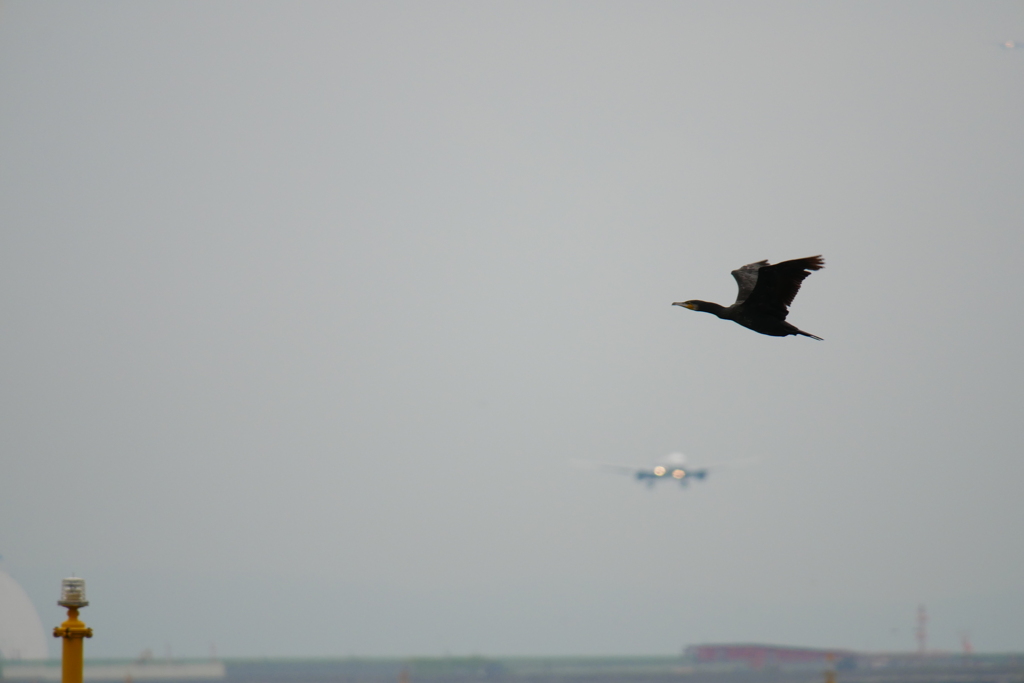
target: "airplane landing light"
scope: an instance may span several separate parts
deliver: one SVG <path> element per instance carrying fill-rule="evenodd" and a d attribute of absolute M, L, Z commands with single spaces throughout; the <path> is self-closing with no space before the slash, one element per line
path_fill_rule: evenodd
<path fill-rule="evenodd" d="M 660 465 L 653 468 L 653 472 L 656 476 L 660 477 L 664 475 L 666 471 L 666 467 Z"/>
<path fill-rule="evenodd" d="M 672 476 L 677 479 L 681 479 L 686 476 L 686 472 L 681 469 L 677 469 L 672 471 Z"/>

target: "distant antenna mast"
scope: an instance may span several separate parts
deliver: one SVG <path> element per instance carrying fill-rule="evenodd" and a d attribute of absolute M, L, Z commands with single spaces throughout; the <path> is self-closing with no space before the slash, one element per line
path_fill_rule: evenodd
<path fill-rule="evenodd" d="M 972 655 L 974 651 L 969 632 L 963 632 L 961 635 L 961 642 L 963 650 L 964 655 L 968 656 Z"/>
<path fill-rule="evenodd" d="M 917 613 L 917 621 L 916 636 L 918 647 L 918 656 L 925 657 L 927 650 L 927 627 L 928 617 L 925 605 L 921 604 L 918 608 Z"/>

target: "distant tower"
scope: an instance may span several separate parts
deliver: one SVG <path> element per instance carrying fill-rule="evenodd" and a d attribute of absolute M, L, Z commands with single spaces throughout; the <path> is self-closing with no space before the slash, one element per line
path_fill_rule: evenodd
<path fill-rule="evenodd" d="M 961 642 L 964 655 L 968 656 L 972 655 L 974 651 L 969 632 L 962 632 L 961 635 Z"/>
<path fill-rule="evenodd" d="M 916 636 L 918 647 L 918 656 L 925 657 L 927 650 L 927 627 L 928 617 L 925 605 L 921 604 L 918 608 L 917 613 L 917 621 Z"/>

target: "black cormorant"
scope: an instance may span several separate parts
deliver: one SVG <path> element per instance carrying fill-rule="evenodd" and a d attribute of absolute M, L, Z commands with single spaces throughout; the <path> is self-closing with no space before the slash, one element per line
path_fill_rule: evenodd
<path fill-rule="evenodd" d="M 772 265 L 766 260 L 746 265 L 731 272 L 739 287 L 736 302 L 727 308 L 715 303 L 696 300 L 672 303 L 690 310 L 708 312 L 726 320 L 730 320 L 759 333 L 774 336 L 801 335 L 821 340 L 821 338 L 798 329 L 786 321 L 789 306 L 799 290 L 802 282 L 811 272 L 824 268 L 824 259 L 820 255 L 786 261 Z"/>

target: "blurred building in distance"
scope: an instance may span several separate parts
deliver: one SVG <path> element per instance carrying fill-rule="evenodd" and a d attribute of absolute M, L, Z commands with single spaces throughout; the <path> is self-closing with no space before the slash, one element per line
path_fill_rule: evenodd
<path fill-rule="evenodd" d="M 0 658 L 7 661 L 39 660 L 48 658 L 47 639 L 38 612 L 21 586 L 6 572 L 0 569 Z"/>

